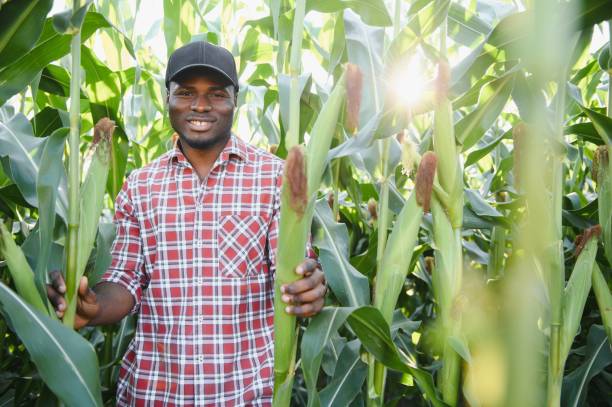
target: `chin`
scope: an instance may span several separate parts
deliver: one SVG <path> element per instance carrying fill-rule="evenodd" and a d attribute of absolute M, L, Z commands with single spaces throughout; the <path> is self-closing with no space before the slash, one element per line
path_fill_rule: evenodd
<path fill-rule="evenodd" d="M 193 136 L 186 132 L 184 133 L 179 133 L 179 138 L 181 142 L 186 144 L 190 147 L 194 149 L 207 149 L 218 145 L 227 141 L 231 134 L 231 133 L 224 134 L 218 135 L 197 135 Z"/>

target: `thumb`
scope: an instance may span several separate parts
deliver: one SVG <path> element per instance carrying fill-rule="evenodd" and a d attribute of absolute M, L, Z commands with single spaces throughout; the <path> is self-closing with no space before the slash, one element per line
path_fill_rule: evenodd
<path fill-rule="evenodd" d="M 86 276 L 83 276 L 80 281 L 78 292 L 79 296 L 83 301 L 88 302 L 95 302 L 95 293 L 94 291 L 89 289 L 88 284 L 88 280 Z"/>

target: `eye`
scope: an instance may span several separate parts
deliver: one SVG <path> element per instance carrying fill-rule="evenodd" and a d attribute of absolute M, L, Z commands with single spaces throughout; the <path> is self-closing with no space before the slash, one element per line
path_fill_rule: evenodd
<path fill-rule="evenodd" d="M 191 96 L 191 91 L 186 89 L 180 89 L 175 92 L 175 95 L 180 96 Z"/>
<path fill-rule="evenodd" d="M 229 96 L 224 92 L 219 91 L 217 92 L 213 92 L 211 95 L 211 97 L 216 98 L 226 98 Z"/>

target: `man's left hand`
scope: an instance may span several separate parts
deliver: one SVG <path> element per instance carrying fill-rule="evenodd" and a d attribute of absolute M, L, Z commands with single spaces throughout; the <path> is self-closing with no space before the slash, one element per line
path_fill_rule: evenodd
<path fill-rule="evenodd" d="M 286 312 L 299 317 L 309 317 L 314 316 L 320 312 L 324 304 L 324 299 L 327 289 L 324 274 L 316 261 L 310 258 L 306 258 L 303 262 L 298 265 L 295 270 L 297 274 L 303 277 L 293 283 L 281 286 L 282 298 L 283 302 L 287 303 Z"/>

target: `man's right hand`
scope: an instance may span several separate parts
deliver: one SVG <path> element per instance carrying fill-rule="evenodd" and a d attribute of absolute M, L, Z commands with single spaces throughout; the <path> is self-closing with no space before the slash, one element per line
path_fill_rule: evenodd
<path fill-rule="evenodd" d="M 88 287 L 88 280 L 84 275 L 81 279 L 78 291 L 77 304 L 74 328 L 77 330 L 85 326 L 97 316 L 100 310 L 100 304 L 98 303 L 96 293 Z M 51 280 L 51 284 L 47 286 L 47 295 L 54 307 L 56 314 L 60 319 L 63 318 L 67 305 L 66 301 L 64 297 L 66 292 L 66 286 L 62 274 L 58 271 L 52 271 L 50 274 Z"/>

